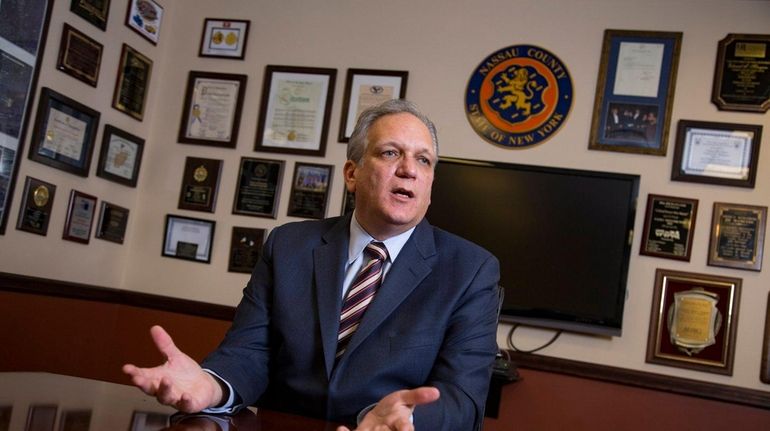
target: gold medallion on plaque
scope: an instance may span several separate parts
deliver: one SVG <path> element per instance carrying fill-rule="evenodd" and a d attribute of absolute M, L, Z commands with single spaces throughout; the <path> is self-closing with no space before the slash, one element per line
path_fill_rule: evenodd
<path fill-rule="evenodd" d="M 48 188 L 43 185 L 39 185 L 33 192 L 33 201 L 37 207 L 44 207 L 48 203 L 50 195 Z"/>
<path fill-rule="evenodd" d="M 202 182 L 206 180 L 208 176 L 208 172 L 206 168 L 202 165 L 201 165 L 195 169 L 193 175 L 193 179 L 197 182 Z"/>

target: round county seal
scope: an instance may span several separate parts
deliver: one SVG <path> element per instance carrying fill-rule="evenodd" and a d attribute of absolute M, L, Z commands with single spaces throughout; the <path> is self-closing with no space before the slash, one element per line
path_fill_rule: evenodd
<path fill-rule="evenodd" d="M 510 148 L 524 148 L 539 144 L 551 137 L 565 122 L 572 104 L 572 81 L 567 69 L 560 59 L 545 49 L 529 45 L 514 45 L 495 52 L 483 60 L 474 71 L 468 83 L 465 101 L 466 115 L 473 129 L 488 142 Z"/>

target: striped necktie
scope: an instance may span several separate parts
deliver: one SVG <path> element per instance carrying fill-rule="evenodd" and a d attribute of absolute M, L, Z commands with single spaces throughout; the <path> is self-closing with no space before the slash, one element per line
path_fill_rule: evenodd
<path fill-rule="evenodd" d="M 364 250 L 365 263 L 353 281 L 342 306 L 336 355 L 336 361 L 342 356 L 353 334 L 356 330 L 369 304 L 372 300 L 381 283 L 384 263 L 388 257 L 387 249 L 383 243 L 371 241 Z"/>

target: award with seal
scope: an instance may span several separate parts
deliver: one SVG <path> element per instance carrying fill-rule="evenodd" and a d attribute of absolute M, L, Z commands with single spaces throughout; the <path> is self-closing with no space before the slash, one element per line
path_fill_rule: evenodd
<path fill-rule="evenodd" d="M 243 157 L 241 162 L 232 213 L 237 214 L 275 218 L 277 210 L 278 198 L 284 170 L 284 161 L 252 158 Z"/>
<path fill-rule="evenodd" d="M 16 228 L 20 230 L 46 236 L 51 213 L 56 187 L 55 185 L 30 177 L 26 177 L 22 201 Z"/>
<path fill-rule="evenodd" d="M 767 112 L 770 107 L 770 35 L 748 34 L 729 34 L 719 42 L 717 60 L 711 100 L 720 110 L 755 112 Z"/>
<path fill-rule="evenodd" d="M 179 200 L 178 208 L 199 211 L 210 212 L 214 212 L 222 163 L 222 160 L 210 159 L 191 157 L 187 157 L 183 177 Z"/>

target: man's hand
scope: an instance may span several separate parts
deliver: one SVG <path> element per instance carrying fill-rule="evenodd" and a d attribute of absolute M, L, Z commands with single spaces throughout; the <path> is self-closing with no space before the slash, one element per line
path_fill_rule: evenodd
<path fill-rule="evenodd" d="M 150 331 L 153 340 L 158 350 L 166 357 L 166 362 L 159 366 L 151 368 L 139 368 L 131 364 L 124 365 L 122 371 L 131 377 L 132 383 L 148 395 L 155 396 L 160 403 L 174 407 L 179 410 L 188 413 L 193 413 L 220 403 L 223 395 L 220 386 L 210 374 L 202 370 L 198 363 L 177 348 L 169 334 L 161 326 L 153 326 Z"/>
<path fill-rule="evenodd" d="M 433 387 L 421 387 L 416 389 L 396 391 L 383 398 L 373 409 L 369 411 L 356 429 L 356 431 L 413 431 L 414 427 L 410 419 L 416 406 L 433 402 L 439 398 L 440 394 L 438 389 Z M 341 426 L 336 431 L 351 431 L 347 427 Z"/>

